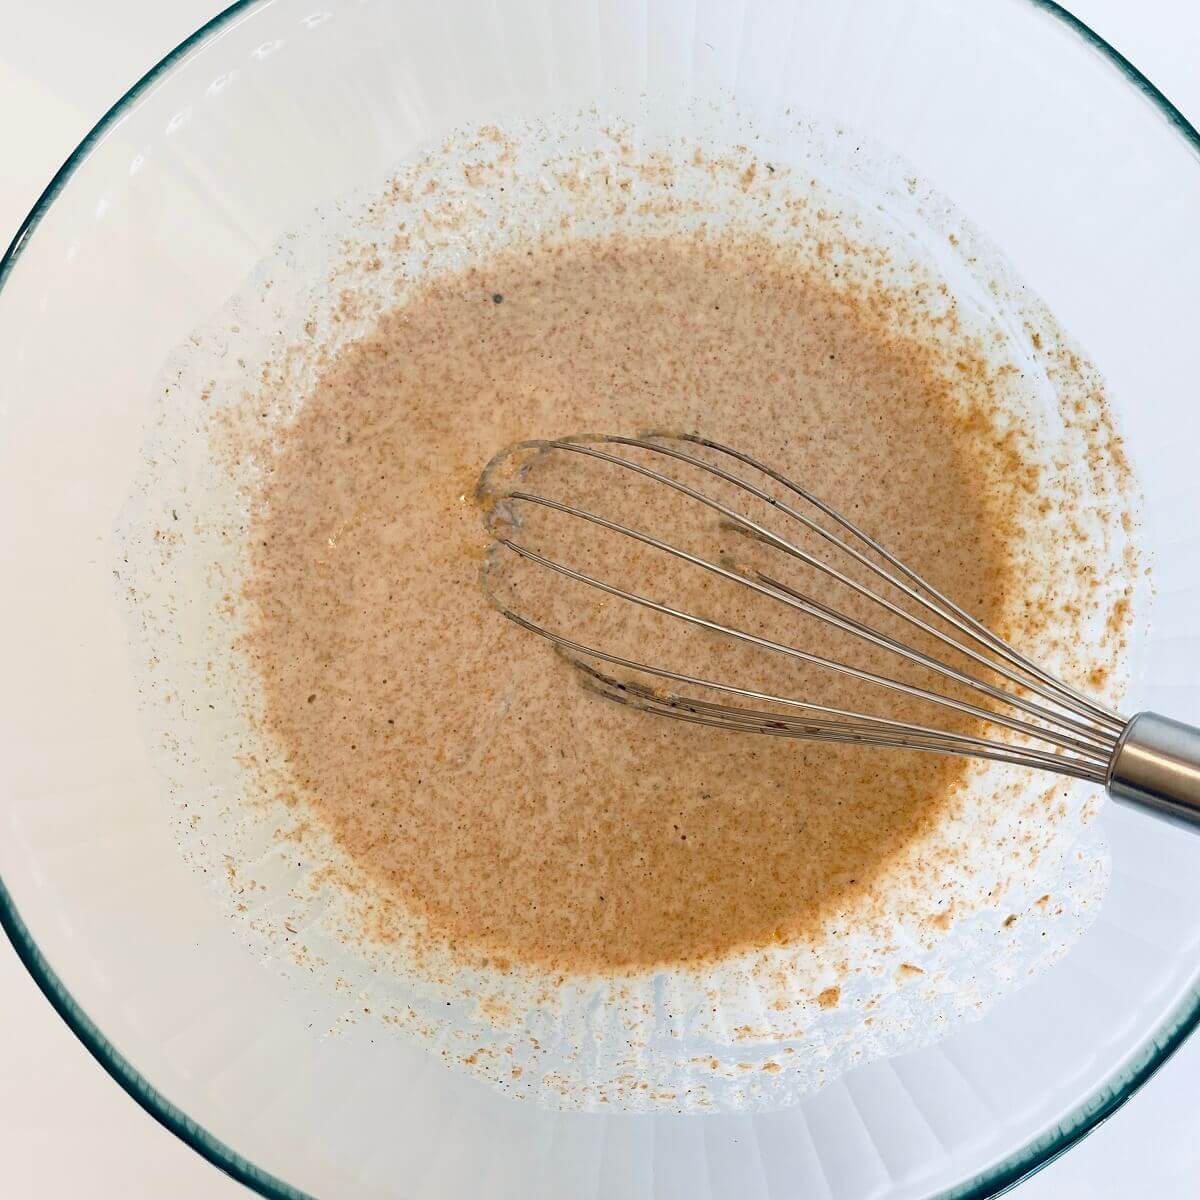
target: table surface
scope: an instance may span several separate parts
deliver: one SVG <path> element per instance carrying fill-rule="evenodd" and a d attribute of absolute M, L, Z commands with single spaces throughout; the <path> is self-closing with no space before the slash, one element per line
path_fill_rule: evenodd
<path fill-rule="evenodd" d="M 211 1167 L 151 1119 L 116 1086 L 75 1039 L 40 995 L 7 943 L 0 941 L 0 1195 L 17 1200 L 61 1200 L 78 1195 L 97 1200 L 234 1200 L 250 1193 Z M 0 0 L 0 231 L 0 244 L 6 242 L 45 184 L 101 112 L 150 65 L 223 6 L 210 0 L 109 0 L 101 6 L 84 0 Z M 1090 1138 L 1012 1193 L 1016 1200 L 1116 1200 L 1149 1195 L 1162 1200 L 1193 1200 L 1200 1195 L 1200 1143 L 1193 1134 L 1200 1114 L 1200 1037 L 1195 1038 L 1131 1101 Z M 1195 124 L 1200 125 L 1200 9 L 1194 0 L 1067 0 L 1071 9 L 1147 73 Z"/>

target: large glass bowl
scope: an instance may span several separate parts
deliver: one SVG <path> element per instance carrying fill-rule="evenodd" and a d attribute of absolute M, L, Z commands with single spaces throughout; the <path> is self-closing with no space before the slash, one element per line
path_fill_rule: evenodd
<path fill-rule="evenodd" d="M 368 1026 L 317 1038 L 303 997 L 257 963 L 174 848 L 161 789 L 143 742 L 113 572 L 113 524 L 138 459 L 153 383 L 168 352 L 224 303 L 281 235 L 319 204 L 375 178 L 454 126 L 604 102 L 611 92 L 670 79 L 702 96 L 731 90 L 750 111 L 783 108 L 840 119 L 903 156 L 990 234 L 1105 372 L 1144 492 L 1147 534 L 1158 561 L 1153 629 L 1140 648 L 1131 704 L 1200 721 L 1200 542 L 1195 343 L 1200 321 L 1200 137 L 1126 61 L 1055 5 L 1024 0 L 861 0 L 849 5 L 820 0 L 439 0 L 265 0 L 234 5 L 156 66 L 98 124 L 47 189 L 0 264 L 0 496 L 5 658 L 0 703 L 0 921 L 49 999 L 112 1076 L 157 1118 L 226 1171 L 269 1197 L 517 1196 L 862 1198 L 993 1195 L 1072 1145 L 1140 1086 L 1196 1024 L 1200 1010 L 1200 839 L 1124 811 L 1104 811 L 1115 876 L 1100 917 L 1066 961 L 935 1046 L 855 1070 L 798 1106 L 774 1113 L 709 1116 L 555 1113 L 502 1098 L 406 1043 L 374 1044 Z"/>

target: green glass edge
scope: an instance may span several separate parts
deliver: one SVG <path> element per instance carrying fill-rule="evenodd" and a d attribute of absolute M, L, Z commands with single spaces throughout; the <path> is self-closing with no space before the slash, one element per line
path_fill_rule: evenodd
<path fill-rule="evenodd" d="M 273 0 L 237 0 L 201 26 L 154 65 L 123 94 L 99 119 L 51 179 L 19 227 L 0 261 L 0 289 L 4 283 L 40 221 L 76 170 L 109 129 L 172 68 L 219 31 L 230 25 L 243 12 L 256 7 L 269 5 Z"/>
<path fill-rule="evenodd" d="M 316 1199 L 259 1168 L 206 1130 L 154 1088 L 108 1040 L 73 997 L 40 951 L 19 914 L 4 883 L 0 879 L 0 924 L 24 965 L 52 1006 L 84 1046 L 129 1096 L 155 1119 L 217 1168 L 271 1200 L 314 1200 Z"/>
<path fill-rule="evenodd" d="M 269 1200 L 317 1200 L 253 1164 L 186 1115 L 153 1087 L 105 1037 L 71 995 L 39 949 L 0 878 L 0 924 L 30 975 L 64 1022 L 99 1063 L 138 1105 L 210 1163 Z M 1150 1041 L 1136 1062 L 1092 1097 L 1055 1129 L 1032 1141 L 1007 1160 L 937 1196 L 934 1200 L 985 1200 L 1002 1195 L 1061 1156 L 1110 1117 L 1142 1087 L 1200 1025 L 1200 991 L 1194 991 Z M 21 224 L 0 261 L 0 289 L 40 221 L 72 175 L 109 128 L 170 69 L 247 10 L 269 5 L 273 0 L 236 0 L 168 53 L 107 110 L 55 174 Z M 1054 0 L 1024 0 L 1053 17 L 1110 62 L 1141 95 L 1155 107 L 1182 138 L 1200 155 L 1200 133 L 1162 91 L 1107 41 Z"/>

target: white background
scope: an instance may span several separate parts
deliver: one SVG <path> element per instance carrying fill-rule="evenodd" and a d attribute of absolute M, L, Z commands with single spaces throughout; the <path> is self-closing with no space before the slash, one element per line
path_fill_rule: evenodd
<path fill-rule="evenodd" d="M 0 1197 L 10 1200 L 59 1200 L 79 1196 L 102 1200 L 234 1200 L 249 1196 L 155 1123 L 118 1088 L 70 1034 L 25 973 L 8 943 L 0 938 Z M 0 245 L 5 244 L 48 180 L 103 111 L 146 69 L 223 6 L 215 0 L 0 0 Z M 1200 1036 L 1193 1038 L 1131 1102 L 1090 1138 L 1013 1193 L 1014 1200 L 1196 1200 L 1200 1191 Z M 1194 123 L 1200 126 L 1200 4 L 1192 0 L 1067 0 L 1069 7 L 1151 77 Z"/>

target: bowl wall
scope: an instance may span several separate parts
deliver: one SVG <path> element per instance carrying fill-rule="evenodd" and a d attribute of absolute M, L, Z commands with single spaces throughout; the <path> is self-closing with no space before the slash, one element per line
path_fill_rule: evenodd
<path fill-rule="evenodd" d="M 937 1046 L 856 1070 L 792 1110 L 708 1117 L 552 1113 L 501 1098 L 402 1041 L 374 1044 L 366 1026 L 318 1039 L 345 1000 L 299 993 L 260 966 L 178 856 L 143 733 L 121 614 L 125 601 L 112 532 L 142 448 L 156 378 L 167 355 L 226 301 L 289 228 L 462 125 L 623 103 L 641 90 L 736 100 L 765 119 L 785 109 L 841 121 L 895 150 L 987 232 L 1104 372 L 1145 494 L 1146 538 L 1156 558 L 1154 625 L 1140 649 L 1131 704 L 1200 722 L 1200 523 L 1194 354 L 1200 268 L 1198 141 L 1109 57 L 1047 6 L 1016 0 L 772 4 L 766 0 L 580 0 L 414 3 L 279 0 L 234 8 L 142 81 L 60 173 L 5 262 L 0 302 L 0 512 L 7 650 L 0 706 L 0 904 L 9 933 L 57 1004 L 121 1081 L 198 1148 L 267 1194 L 330 1197 L 520 1196 L 907 1197 L 991 1192 L 1061 1149 L 1143 1079 L 1197 1017 L 1200 928 L 1200 841 L 1111 808 L 1102 816 L 1114 861 L 1113 884 L 1098 921 L 1065 962 Z"/>

